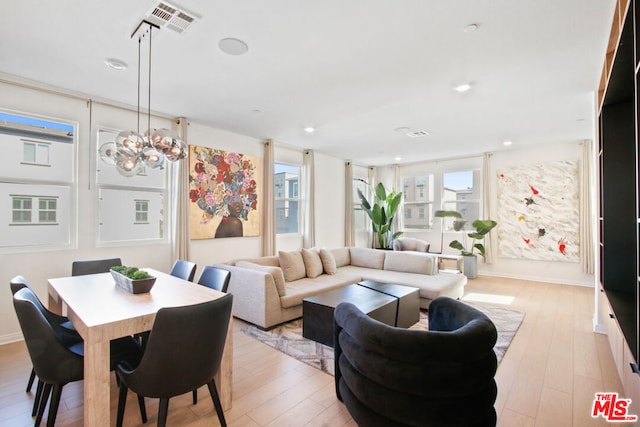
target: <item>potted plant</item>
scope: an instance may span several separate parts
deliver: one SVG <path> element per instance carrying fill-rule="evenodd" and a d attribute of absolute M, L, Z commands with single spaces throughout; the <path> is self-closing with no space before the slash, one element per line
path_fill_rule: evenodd
<path fill-rule="evenodd" d="M 397 193 L 393 190 L 387 193 L 383 183 L 380 182 L 374 189 L 374 197 L 373 204 L 370 203 L 360 189 L 357 190 L 363 208 L 371 220 L 374 234 L 377 235 L 378 248 L 385 249 L 391 248 L 393 240 L 402 234 L 402 232 L 392 232 L 393 221 L 401 200 L 402 192 Z M 375 239 L 372 245 L 375 247 Z"/>
<path fill-rule="evenodd" d="M 489 219 L 477 219 L 471 223 L 475 231 L 470 232 L 465 236 L 472 239 L 471 245 L 469 250 L 465 247 L 466 239 L 464 244 L 456 239 L 449 243 L 449 247 L 459 250 L 464 257 L 464 273 L 468 278 L 473 279 L 477 277 L 477 259 L 476 250 L 484 259 L 485 255 L 485 247 L 483 243 L 485 237 L 497 224 L 497 222 Z M 436 211 L 433 216 L 442 218 L 447 217 L 454 217 L 453 227 L 455 231 L 462 231 L 467 222 L 459 212 L 455 211 Z"/>

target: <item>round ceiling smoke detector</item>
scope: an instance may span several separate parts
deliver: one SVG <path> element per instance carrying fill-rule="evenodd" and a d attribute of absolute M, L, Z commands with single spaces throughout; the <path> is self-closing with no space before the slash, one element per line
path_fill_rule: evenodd
<path fill-rule="evenodd" d="M 224 38 L 219 41 L 218 45 L 221 51 L 230 55 L 243 55 L 248 51 L 248 47 L 246 43 L 241 40 L 233 38 Z"/>

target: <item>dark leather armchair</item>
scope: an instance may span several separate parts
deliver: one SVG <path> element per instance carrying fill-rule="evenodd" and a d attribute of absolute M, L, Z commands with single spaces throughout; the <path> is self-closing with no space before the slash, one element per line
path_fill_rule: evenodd
<path fill-rule="evenodd" d="M 350 303 L 342 303 L 335 308 L 335 379 L 337 396 L 343 402 L 358 425 L 370 427 L 413 426 L 427 427 L 434 426 L 496 426 L 496 414 L 494 407 L 497 390 L 494 378 L 497 367 L 496 355 L 493 349 L 498 335 L 494 324 L 485 314 L 459 301 L 446 297 L 440 297 L 433 300 L 429 308 L 429 331 L 411 330 L 391 327 L 371 319 Z"/>
<path fill-rule="evenodd" d="M 178 277 L 185 280 L 193 281 L 197 267 L 196 263 L 184 260 L 176 260 L 169 274 L 175 277 Z"/>
<path fill-rule="evenodd" d="M 188 306 L 165 308 L 159 310 L 148 338 L 145 351 L 142 358 L 137 366 L 122 362 L 116 370 L 120 383 L 117 418 L 117 426 L 122 426 L 128 388 L 142 396 L 160 399 L 158 418 L 158 426 L 165 425 L 167 417 L 169 398 L 192 391 L 203 385 L 207 385 L 221 425 L 226 425 L 219 396 L 213 379 L 220 367 L 231 313 L 233 295 L 229 294 L 214 301 Z"/>

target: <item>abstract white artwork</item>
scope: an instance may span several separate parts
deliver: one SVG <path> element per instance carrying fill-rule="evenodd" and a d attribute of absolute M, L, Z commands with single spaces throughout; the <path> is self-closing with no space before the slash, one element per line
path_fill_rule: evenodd
<path fill-rule="evenodd" d="M 579 262 L 579 183 L 578 160 L 526 164 L 497 171 L 498 205 L 498 229 L 499 255 L 508 258 L 571 262 Z"/>

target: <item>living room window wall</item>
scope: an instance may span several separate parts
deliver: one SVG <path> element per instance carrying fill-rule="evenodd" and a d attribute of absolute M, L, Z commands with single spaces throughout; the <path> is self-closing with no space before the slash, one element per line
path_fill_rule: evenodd
<path fill-rule="evenodd" d="M 441 242 L 447 252 L 448 241 L 455 239 L 457 234 L 453 228 L 453 221 L 450 217 L 441 219 L 434 216 L 437 210 L 455 210 L 461 213 L 466 220 L 473 221 L 481 216 L 482 185 L 481 181 L 482 157 L 477 157 L 470 158 L 418 163 L 401 167 L 400 172 L 403 196 L 403 204 L 400 217 L 400 228 L 406 236 L 416 237 L 424 239 L 431 243 L 431 251 L 436 252 L 442 251 Z M 443 232 L 448 234 L 443 240 Z"/>
<path fill-rule="evenodd" d="M 0 211 L 0 247 L 12 251 L 21 250 L 66 248 L 72 244 L 72 220 L 75 209 L 73 196 L 76 183 L 75 167 L 76 157 L 76 132 L 77 124 L 70 121 L 5 110 L 0 112 L 0 142 L 4 150 L 3 166 L 0 172 L 0 204 L 5 205 Z"/>

